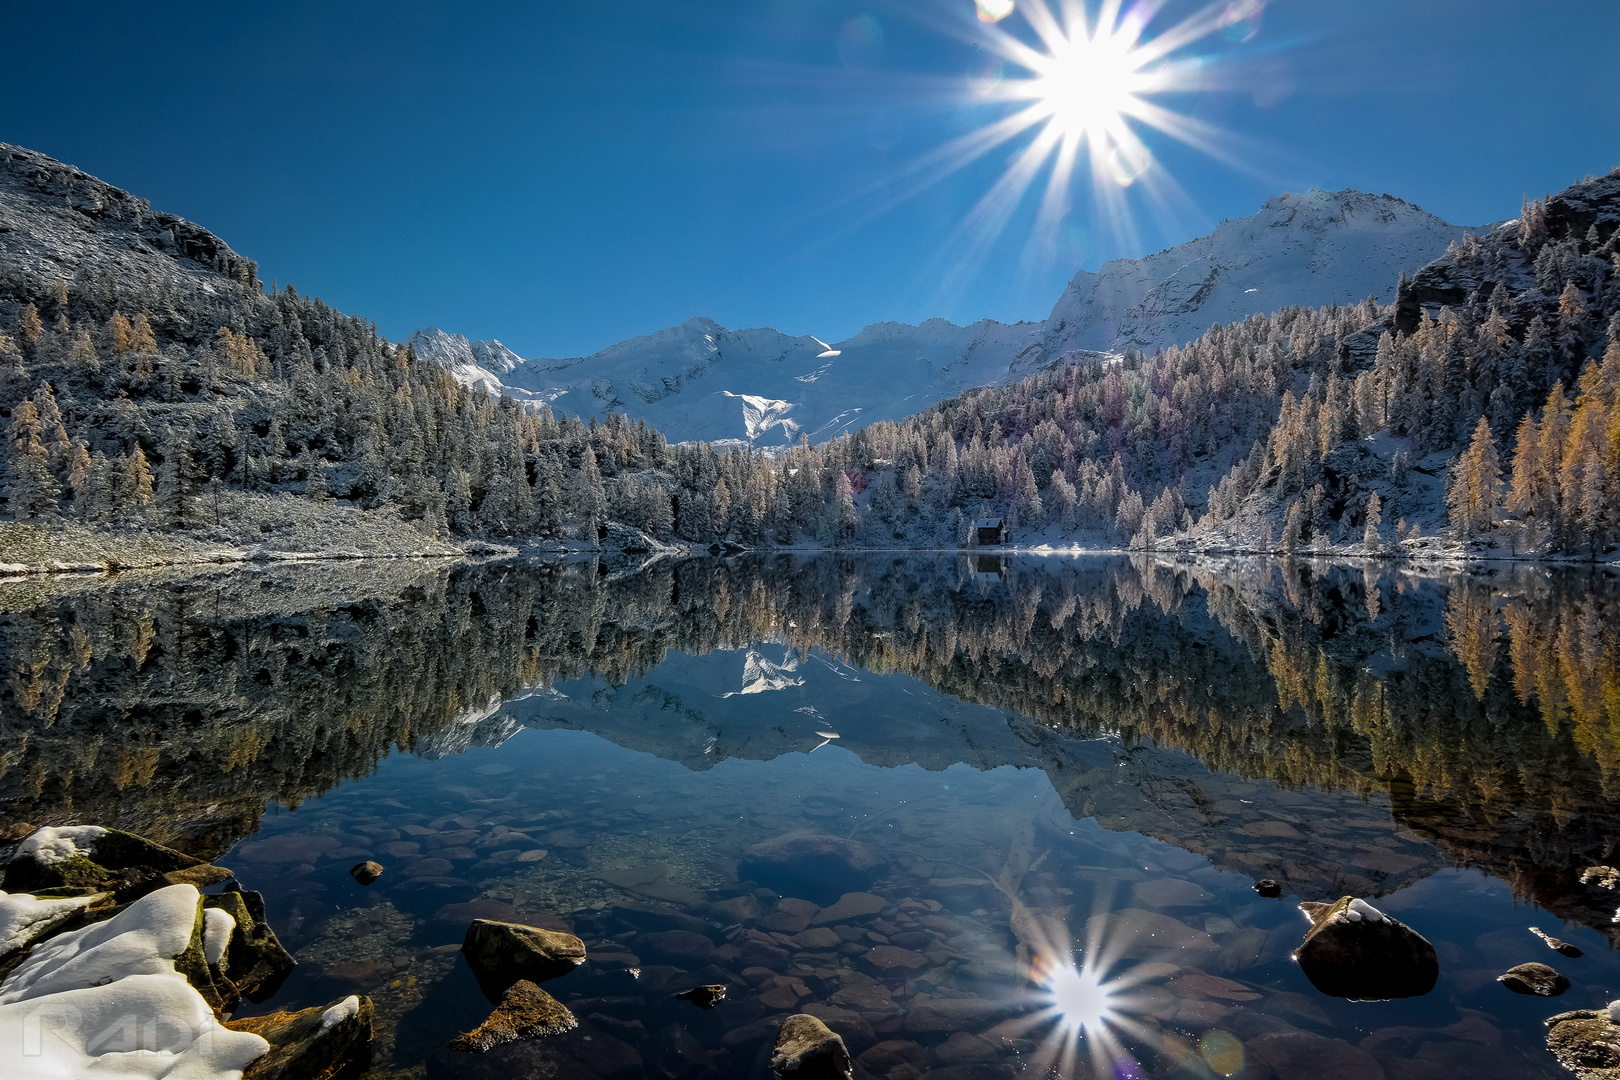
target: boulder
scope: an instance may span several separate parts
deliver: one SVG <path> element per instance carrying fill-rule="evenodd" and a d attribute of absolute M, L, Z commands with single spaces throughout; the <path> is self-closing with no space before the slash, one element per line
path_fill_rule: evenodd
<path fill-rule="evenodd" d="M 349 869 L 350 876 L 358 883 L 363 886 L 369 886 L 379 879 L 384 871 L 383 866 L 377 862 L 368 860 L 357 864 Z"/>
<path fill-rule="evenodd" d="M 243 1073 L 243 1080 L 308 1080 L 362 1071 L 369 1065 L 373 1032 L 373 1005 L 368 998 L 349 996 L 325 1008 L 317 1006 L 294 1013 L 279 1011 L 268 1015 L 228 1021 L 225 1026 L 231 1030 L 259 1035 L 270 1044 L 269 1052 L 249 1065 Z"/>
<path fill-rule="evenodd" d="M 1620 1080 L 1620 1023 L 1615 1022 L 1619 1001 L 1602 1010 L 1577 1010 L 1558 1014 L 1546 1020 L 1548 1048 L 1561 1065 L 1575 1074 L 1582 1080 Z"/>
<path fill-rule="evenodd" d="M 1536 961 L 1514 966 L 1496 980 L 1515 993 L 1548 997 L 1560 995 L 1570 987 L 1569 979 L 1549 966 Z"/>
<path fill-rule="evenodd" d="M 738 867 L 738 874 L 788 896 L 801 896 L 818 905 L 831 905 L 845 893 L 865 890 L 874 882 L 886 866 L 885 860 L 874 850 L 857 841 L 810 830 L 797 830 L 750 847 Z"/>
<path fill-rule="evenodd" d="M 500 1044 L 561 1034 L 578 1026 L 578 1022 L 572 1012 L 533 982 L 521 979 L 509 986 L 490 1016 L 474 1031 L 460 1036 L 449 1044 L 450 1049 L 475 1052 L 485 1052 Z"/>
<path fill-rule="evenodd" d="M 843 1040 L 816 1017 L 797 1013 L 782 1022 L 770 1061 L 771 1066 L 781 1080 L 848 1080 L 852 1075 L 852 1061 Z"/>
<path fill-rule="evenodd" d="M 173 884 L 200 884 L 195 881 L 166 881 L 162 875 L 205 865 L 203 861 L 124 831 L 89 825 L 39 828 L 20 842 L 5 869 L 3 886 L 6 891 L 38 893 L 42 890 L 108 891 L 127 872 L 142 871 L 156 880 L 147 891 Z"/>
<path fill-rule="evenodd" d="M 1331 904 L 1301 903 L 1300 908 L 1312 921 L 1312 926 L 1293 956 L 1314 986 L 1326 995 L 1355 1000 L 1382 1000 L 1420 996 L 1432 991 L 1438 979 L 1438 960 L 1433 946 L 1420 934 L 1361 900 L 1347 896 Z"/>
<path fill-rule="evenodd" d="M 1264 898 L 1279 898 L 1282 894 L 1281 884 L 1272 879 L 1262 879 L 1255 882 L 1253 886 L 1255 892 Z"/>
<path fill-rule="evenodd" d="M 281 944 L 266 920 L 263 895 L 250 891 L 229 891 L 203 898 L 204 918 L 208 911 L 219 911 L 230 917 L 229 939 L 221 963 L 215 965 L 219 977 L 228 981 L 234 994 L 255 1003 L 266 1001 L 276 992 L 297 963 Z"/>
<path fill-rule="evenodd" d="M 585 944 L 576 935 L 505 922 L 477 918 L 470 923 L 463 942 L 462 952 L 488 996 L 497 1001 L 511 984 L 524 979 L 536 983 L 567 974 L 586 959 Z"/>

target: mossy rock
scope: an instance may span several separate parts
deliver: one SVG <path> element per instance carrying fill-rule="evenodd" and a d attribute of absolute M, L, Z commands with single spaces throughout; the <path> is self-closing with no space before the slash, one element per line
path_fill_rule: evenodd
<path fill-rule="evenodd" d="M 368 997 L 341 1000 L 325 1008 L 318 1006 L 292 1013 L 281 1011 L 267 1015 L 226 1021 L 225 1026 L 233 1030 L 257 1034 L 271 1044 L 269 1052 L 249 1065 L 242 1075 L 244 1080 L 330 1080 L 362 1071 L 370 1064 L 374 1009 Z"/>
<path fill-rule="evenodd" d="M 222 973 L 249 1002 L 262 1002 L 272 996 L 296 965 L 296 961 L 284 948 L 266 920 L 263 897 L 259 892 L 229 891 L 221 894 L 203 897 L 204 908 L 219 908 L 231 915 L 236 924 L 224 960 Z"/>
<path fill-rule="evenodd" d="M 8 892 L 28 892 L 38 895 L 64 888 L 80 890 L 66 895 L 77 895 L 114 886 L 128 872 L 143 871 L 159 875 L 203 865 L 203 861 L 134 834 L 115 829 L 106 829 L 103 835 L 83 843 L 81 852 L 60 861 L 44 863 L 19 851 L 6 866 L 3 888 Z"/>

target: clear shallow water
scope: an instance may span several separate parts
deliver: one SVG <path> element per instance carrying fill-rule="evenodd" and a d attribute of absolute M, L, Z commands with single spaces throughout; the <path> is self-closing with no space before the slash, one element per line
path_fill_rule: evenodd
<path fill-rule="evenodd" d="M 1559 1076 L 1542 1043 L 1544 1017 L 1620 995 L 1609 920 L 1616 897 L 1578 885 L 1579 869 L 1612 851 L 1603 688 L 1614 683 L 1609 583 L 1514 574 L 1483 582 L 1319 572 L 1192 571 L 1112 560 L 1011 563 L 808 561 L 722 565 L 704 562 L 620 577 L 586 568 L 464 570 L 362 589 L 345 579 L 151 586 L 14 603 L 7 631 L 96 644 L 68 674 L 52 712 L 0 778 L 0 807 L 31 820 L 115 804 L 165 838 L 216 854 L 267 897 L 269 918 L 301 965 L 265 1009 L 370 993 L 379 1009 L 378 1075 L 759 1076 L 773 1018 L 797 1010 L 823 1014 L 875 1077 L 991 1077 L 1065 1069 L 1070 1076 Z M 571 1035 L 469 1057 L 443 1049 L 489 1010 L 455 947 L 472 917 L 528 919 L 580 933 L 593 959 L 547 988 L 583 1020 Z M 1289 957 L 1308 927 L 1295 903 L 1363 895 L 1435 943 L 1441 981 L 1419 999 L 1352 1003 L 1319 994 Z M 1061 937 L 1121 985 L 1109 1028 L 1068 1043 L 1020 961 L 1068 956 Z M 842 882 L 759 865 L 749 849 L 798 829 L 861 845 L 874 865 Z M 1494 980 L 1512 964 L 1552 962 L 1574 985 L 1555 1001 L 1513 995 Z M 726 1002 L 705 1012 L 671 995 L 711 981 L 731 984 Z M 345 872 L 364 857 L 388 867 L 381 882 L 362 889 Z M 1586 950 L 1566 960 L 1527 932 L 1532 923 Z M 12 706 L 32 700 L 13 657 Z M 1284 883 L 1282 900 L 1253 892 L 1260 876 Z M 36 724 L 55 692 L 42 675 Z M 846 890 L 877 898 L 830 908 Z M 129 727 L 110 742 L 112 711 Z"/>

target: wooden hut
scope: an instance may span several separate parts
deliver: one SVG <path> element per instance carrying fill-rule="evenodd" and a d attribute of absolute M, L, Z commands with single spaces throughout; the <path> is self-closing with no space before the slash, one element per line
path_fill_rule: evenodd
<path fill-rule="evenodd" d="M 1003 544 L 1007 538 L 1002 519 L 998 518 L 984 518 L 976 521 L 975 526 L 978 546 L 990 546 Z"/>

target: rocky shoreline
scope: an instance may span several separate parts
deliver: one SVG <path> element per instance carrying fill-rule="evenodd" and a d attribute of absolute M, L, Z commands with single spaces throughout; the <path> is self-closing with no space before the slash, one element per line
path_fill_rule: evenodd
<path fill-rule="evenodd" d="M 959 950 L 962 926 L 937 903 L 867 893 L 884 869 L 880 857 L 860 843 L 803 830 L 754 846 L 744 863 L 752 877 L 719 900 L 683 896 L 615 903 L 589 943 L 561 921 L 486 902 L 458 906 L 469 925 L 459 951 L 492 1009 L 475 1030 L 457 1035 L 427 1068 L 460 1076 L 638 1077 L 653 1060 L 659 1075 L 718 1075 L 719 1058 L 788 1080 L 1008 1080 L 1021 1060 L 1039 1065 L 1049 1044 L 1040 1027 L 1055 1016 L 1028 988 L 1057 987 L 1066 968 L 1053 959 L 1054 916 L 1023 906 L 1015 880 L 982 882 L 1011 906 L 1010 929 L 1019 947 L 991 980 L 1024 989 L 985 998 L 933 981 L 929 973 Z M 117 1075 L 312 1080 L 359 1074 L 370 1066 L 376 1010 L 370 998 L 354 995 L 300 1010 L 230 1018 L 242 1003 L 269 1001 L 296 964 L 265 921 L 263 897 L 240 887 L 233 872 L 119 830 L 82 826 L 7 829 L 0 911 L 0 1056 L 23 1063 L 18 1077 Z M 1244 1037 L 1249 1056 L 1279 1080 L 1316 1075 L 1384 1075 L 1368 1050 L 1312 1032 L 1310 1001 L 1250 1015 L 1242 1005 L 1261 996 L 1242 983 L 1167 960 L 1204 947 L 1207 937 L 1167 916 L 1127 908 L 1106 918 L 1136 964 L 1129 998 L 1142 1019 L 1226 1025 Z M 1299 905 L 1310 924 L 1293 958 L 1322 995 L 1360 1001 L 1420 997 L 1434 989 L 1437 952 L 1420 934 L 1357 897 Z M 1548 1018 L 1547 1049 L 1582 1080 L 1620 1077 L 1620 1002 L 1605 1008 L 1567 1011 Z M 681 1007 L 706 1011 L 734 999 L 746 1001 L 753 1020 L 728 1029 L 711 1052 L 676 1023 L 644 1035 L 641 1015 Z M 1552 998 L 1571 982 L 1546 964 L 1531 961 L 1511 969 L 1498 980 L 1515 993 Z M 350 871 L 364 887 L 388 872 L 370 859 Z M 1571 960 L 1581 951 L 1532 927 L 1548 948 Z M 820 904 L 761 885 L 815 891 Z M 540 984 L 565 979 L 568 990 L 556 998 Z"/>

